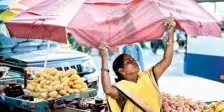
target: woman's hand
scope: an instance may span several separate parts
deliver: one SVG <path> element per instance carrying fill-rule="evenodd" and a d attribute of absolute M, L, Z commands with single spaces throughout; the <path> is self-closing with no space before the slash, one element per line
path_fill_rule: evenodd
<path fill-rule="evenodd" d="M 171 17 L 165 20 L 164 23 L 164 24 L 167 28 L 169 33 L 173 33 L 176 27 L 176 23 L 171 13 Z"/>
<path fill-rule="evenodd" d="M 110 48 L 108 44 L 109 43 L 103 42 L 102 42 L 98 48 L 100 53 L 101 57 L 103 57 L 107 56 L 107 48 Z"/>
<path fill-rule="evenodd" d="M 170 18 L 169 18 L 164 21 L 164 25 L 167 27 L 168 33 L 168 37 L 166 49 L 162 60 L 154 66 L 154 72 L 156 76 L 156 80 L 158 80 L 165 71 L 168 68 L 172 61 L 173 53 L 174 36 L 175 26 L 176 28 L 176 23 L 173 18 L 172 13 Z"/>

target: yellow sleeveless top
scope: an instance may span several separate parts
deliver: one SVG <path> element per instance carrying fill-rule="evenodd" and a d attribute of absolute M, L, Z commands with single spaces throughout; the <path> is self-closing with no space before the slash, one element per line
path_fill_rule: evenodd
<path fill-rule="evenodd" d="M 141 111 L 144 110 L 144 106 L 146 108 L 150 107 L 153 111 L 154 112 L 160 112 L 161 103 L 161 97 L 159 89 L 155 79 L 153 75 L 151 70 L 146 70 L 148 71 L 141 72 L 139 73 L 139 77 L 137 83 L 124 80 L 119 82 L 114 85 L 120 92 L 124 94 L 128 100 L 127 101 L 123 109 L 123 112 L 143 112 Z M 117 103 L 116 100 L 113 99 L 109 96 L 107 96 L 108 104 L 109 107 L 112 112 L 121 112 L 121 109 Z M 142 109 L 141 107 L 143 107 L 143 109 Z"/>

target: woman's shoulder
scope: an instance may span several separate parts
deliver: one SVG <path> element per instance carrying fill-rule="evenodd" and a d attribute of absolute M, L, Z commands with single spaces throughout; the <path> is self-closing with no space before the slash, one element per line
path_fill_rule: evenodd
<path fill-rule="evenodd" d="M 152 69 L 148 69 L 144 71 L 139 74 L 140 76 L 140 77 L 144 78 L 149 77 L 154 78 L 158 86 L 158 81 L 157 83 L 158 79 L 156 79 L 156 74 L 154 72 L 154 67 L 150 68 Z"/>
<path fill-rule="evenodd" d="M 112 85 L 115 87 L 124 87 L 128 85 L 130 86 L 131 85 L 135 83 L 130 81 L 124 80 L 120 80 L 122 81 L 117 82 L 114 84 Z"/>
<path fill-rule="evenodd" d="M 148 69 L 147 69 L 143 71 L 139 72 L 140 77 L 141 76 L 144 75 L 148 75 L 146 76 L 151 75 L 152 68 Z"/>
<path fill-rule="evenodd" d="M 113 86 L 115 86 L 115 87 L 123 84 L 127 81 L 124 80 L 121 80 L 121 81 L 114 83 Z"/>

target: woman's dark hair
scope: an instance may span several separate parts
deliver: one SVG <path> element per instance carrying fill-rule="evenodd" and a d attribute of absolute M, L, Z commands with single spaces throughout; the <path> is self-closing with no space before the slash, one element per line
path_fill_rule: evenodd
<path fill-rule="evenodd" d="M 113 65 L 113 69 L 116 75 L 117 75 L 117 79 L 114 80 L 117 82 L 118 82 L 124 79 L 120 72 L 118 71 L 120 67 L 121 69 L 123 67 L 124 57 L 125 54 L 121 54 L 114 60 Z"/>

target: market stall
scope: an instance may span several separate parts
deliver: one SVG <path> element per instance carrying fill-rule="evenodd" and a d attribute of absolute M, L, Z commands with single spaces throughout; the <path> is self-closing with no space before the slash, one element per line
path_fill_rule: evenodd
<path fill-rule="evenodd" d="M 57 69 L 53 68 L 47 68 L 39 72 L 36 72 L 32 80 L 26 80 L 26 73 L 25 76 L 25 80 L 21 79 L 22 78 L 14 79 L 6 79 L 2 78 L 0 82 L 1 82 L 2 98 L 1 100 L 6 104 L 10 106 L 11 109 L 16 108 L 20 108 L 28 111 L 43 112 L 54 109 L 56 109 L 55 104 L 57 104 L 58 100 L 69 100 L 74 103 L 75 100 L 78 105 L 83 100 L 78 100 L 84 98 L 85 98 L 89 101 L 96 101 L 92 98 L 96 95 L 96 89 L 88 88 L 87 84 L 82 80 L 75 69 L 71 69 L 66 71 L 58 71 Z M 69 107 L 75 109 L 75 106 L 71 107 Z"/>

